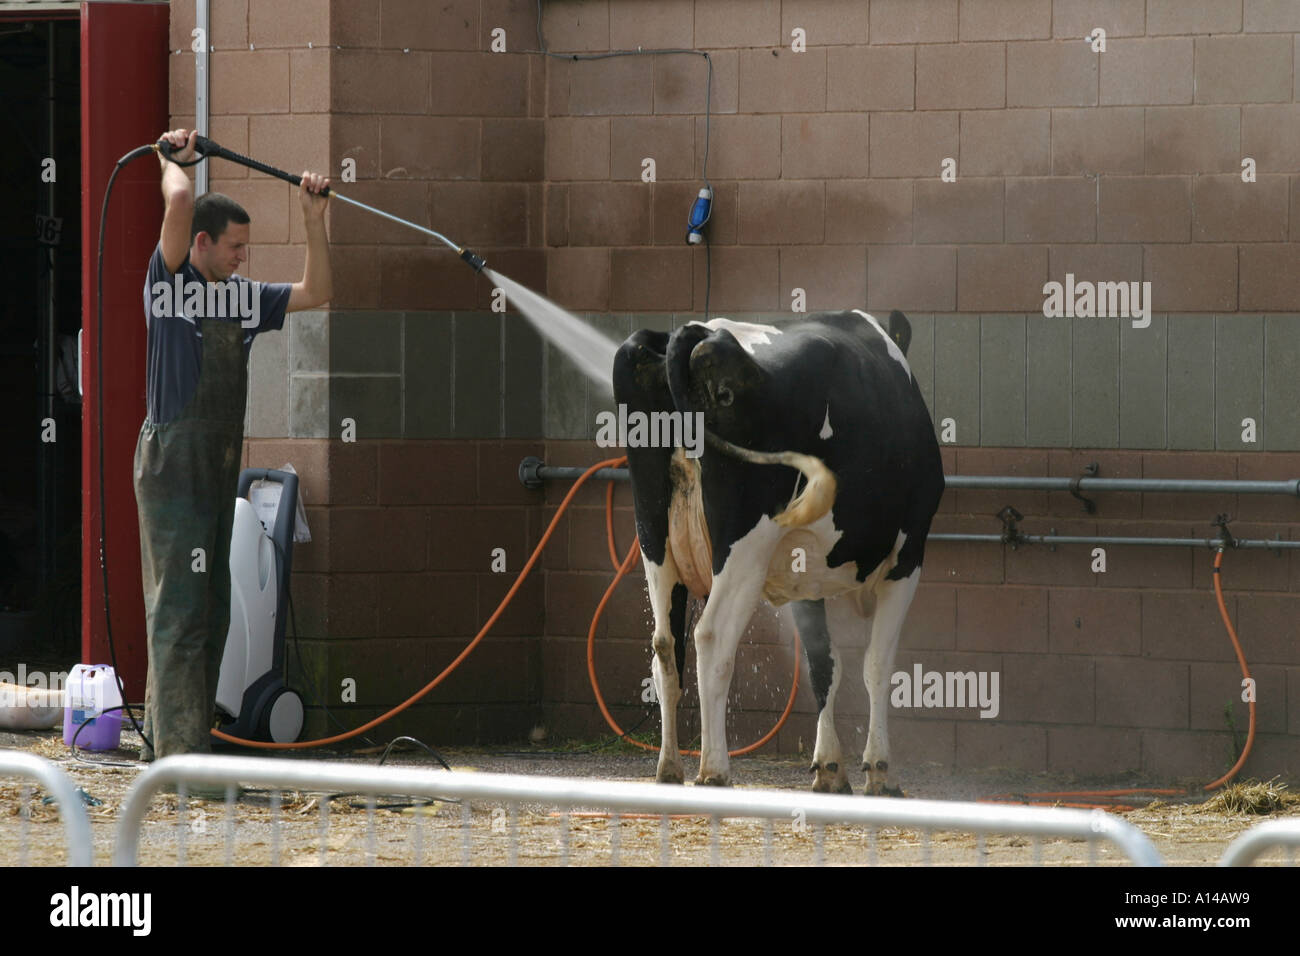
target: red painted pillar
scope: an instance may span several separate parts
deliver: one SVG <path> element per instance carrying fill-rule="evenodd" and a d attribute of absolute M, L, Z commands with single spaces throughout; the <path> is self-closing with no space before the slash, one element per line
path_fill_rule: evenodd
<path fill-rule="evenodd" d="M 82 499 L 82 662 L 109 663 L 101 550 L 107 567 L 109 607 L 117 658 L 130 700 L 142 700 L 147 662 L 138 524 L 132 477 L 135 442 L 145 415 L 145 369 L 146 329 L 142 293 L 148 261 L 161 229 L 162 205 L 158 160 L 152 155 L 138 159 L 118 173 L 109 209 L 103 251 L 103 336 L 96 326 L 96 262 L 103 195 L 116 161 L 135 147 L 153 142 L 169 122 L 168 5 L 161 3 L 82 2 L 81 11 L 82 234 L 85 238 L 82 271 L 83 340 Z M 104 454 L 101 497 L 97 347 L 103 342 Z M 101 542 L 101 507 L 106 521 L 106 538 Z"/>

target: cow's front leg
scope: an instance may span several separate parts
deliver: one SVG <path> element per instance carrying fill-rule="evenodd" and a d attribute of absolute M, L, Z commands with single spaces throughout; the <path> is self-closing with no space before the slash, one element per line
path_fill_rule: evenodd
<path fill-rule="evenodd" d="M 867 794 L 902 796 L 901 786 L 890 786 L 889 746 L 887 728 L 890 677 L 903 623 L 917 586 L 921 572 L 919 566 L 907 578 L 893 581 L 885 579 L 876 587 L 876 613 L 872 623 L 870 647 L 864 661 L 864 678 L 870 698 L 870 719 L 867 742 L 863 756 L 863 768 L 868 774 Z"/>
<path fill-rule="evenodd" d="M 685 654 L 685 612 L 688 595 L 685 587 L 678 581 L 672 554 L 668 549 L 662 566 L 656 565 L 642 553 L 654 619 L 652 673 L 656 694 L 661 708 L 661 747 L 656 778 L 661 783 L 684 783 L 684 776 L 677 736 L 677 712 L 681 691 Z"/>
<path fill-rule="evenodd" d="M 733 545 L 722 569 L 714 578 L 711 593 L 694 631 L 699 689 L 702 745 L 697 785 L 730 786 L 729 757 L 726 736 L 726 707 L 737 645 L 752 615 L 764 583 L 771 552 L 781 529 L 765 517 L 760 525 Z"/>

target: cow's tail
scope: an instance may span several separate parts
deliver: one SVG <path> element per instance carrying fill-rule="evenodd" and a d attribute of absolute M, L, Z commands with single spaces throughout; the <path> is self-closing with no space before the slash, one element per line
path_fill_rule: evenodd
<path fill-rule="evenodd" d="M 830 511 L 836 497 L 837 483 L 834 474 L 820 458 L 792 451 L 764 452 L 747 449 L 727 441 L 705 427 L 705 439 L 708 446 L 721 453 L 752 464 L 788 466 L 797 470 L 806 478 L 806 486 L 775 518 L 778 524 L 788 528 L 811 524 Z M 691 354 L 698 344 L 713 333 L 707 326 L 692 323 L 676 331 L 670 340 L 665 358 L 668 384 L 676 409 L 684 414 L 692 411 L 688 393 Z"/>
<path fill-rule="evenodd" d="M 753 451 L 728 442 L 706 428 L 705 433 L 706 443 L 717 451 L 750 463 L 764 465 L 782 465 L 796 469 L 803 474 L 807 482 L 803 490 L 774 518 L 778 524 L 785 527 L 799 527 L 813 523 L 830 511 L 836 496 L 837 482 L 834 474 L 820 458 L 792 451 L 774 452 Z"/>

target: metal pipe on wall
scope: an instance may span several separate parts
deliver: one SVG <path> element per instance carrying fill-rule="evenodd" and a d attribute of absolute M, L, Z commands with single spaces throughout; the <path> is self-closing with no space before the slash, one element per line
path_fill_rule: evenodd
<path fill-rule="evenodd" d="M 998 534 L 960 533 L 929 533 L 927 541 L 1010 543 L 1014 546 L 1020 543 L 1045 544 L 1049 545 L 1070 544 L 1158 546 L 1183 547 L 1204 547 L 1210 550 L 1239 548 L 1280 550 L 1291 549 L 1300 549 L 1300 541 L 1232 538 L 1231 542 L 1221 538 L 1185 538 L 1105 536 L 1089 536 L 1042 534 L 1017 533 L 1010 537 Z"/>
<path fill-rule="evenodd" d="M 1040 478 L 1009 476 L 948 476 L 945 480 L 948 488 L 1019 490 L 1112 491 L 1167 493 L 1215 493 L 1276 494 L 1300 498 L 1300 479 L 1268 481 L 1158 479 Z M 1146 546 L 1267 549 L 1278 551 L 1300 548 L 1300 541 L 1226 538 L 1190 538 L 1030 534 L 1014 529 L 1005 533 L 931 533 L 926 540 L 957 542 L 1027 544 L 1084 544 L 1104 546 Z M 547 480 L 576 480 L 586 469 L 567 466 L 548 466 L 534 455 L 521 460 L 518 472 L 521 483 L 533 490 L 542 488 Z M 602 480 L 627 481 L 630 476 L 627 468 L 603 468 L 592 476 Z"/>
<path fill-rule="evenodd" d="M 947 487 L 969 489 L 1033 490 L 1038 491 L 1196 493 L 1243 494 L 1280 494 L 1300 498 L 1300 479 L 1268 481 L 1196 479 L 1171 479 L 1027 477 L 1013 476 L 952 476 L 945 479 Z"/>
<path fill-rule="evenodd" d="M 1300 479 L 1268 481 L 1187 479 L 1079 478 L 1002 476 L 945 476 L 946 487 L 952 489 L 1062 491 L 1247 494 L 1276 494 L 1300 498 Z M 521 483 L 530 488 L 540 488 L 546 480 L 574 480 L 582 475 L 584 468 L 546 465 L 539 459 L 531 455 L 520 462 L 519 475 Z M 607 480 L 629 481 L 628 469 L 624 468 L 606 468 L 597 472 L 594 477 Z"/>
<path fill-rule="evenodd" d="M 196 28 L 200 31 L 199 36 L 202 42 L 195 58 L 195 127 L 201 135 L 208 135 L 209 117 L 208 87 L 210 38 L 209 33 L 209 0 L 195 0 Z M 204 195 L 208 190 L 208 163 L 200 163 L 195 170 L 195 198 Z"/>

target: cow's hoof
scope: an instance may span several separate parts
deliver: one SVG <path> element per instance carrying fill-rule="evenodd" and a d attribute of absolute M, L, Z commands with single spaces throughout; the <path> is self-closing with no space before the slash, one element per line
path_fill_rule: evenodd
<path fill-rule="evenodd" d="M 820 779 L 814 782 L 812 788 L 812 792 L 817 793 L 827 793 L 846 794 L 850 795 L 854 792 L 851 785 L 846 777 L 837 781 L 824 781 Z"/>
<path fill-rule="evenodd" d="M 864 791 L 864 795 L 871 796 L 880 796 L 904 798 L 906 795 L 900 786 L 891 787 L 881 784 L 879 784 L 874 787 L 869 787 Z"/>
<path fill-rule="evenodd" d="M 863 763 L 863 770 L 867 772 L 868 778 L 865 795 L 880 796 L 904 796 L 900 786 L 889 786 L 889 767 L 887 761 L 879 760 L 873 765 L 869 762 Z"/>
<path fill-rule="evenodd" d="M 810 770 L 816 775 L 811 791 L 818 793 L 852 793 L 852 788 L 847 778 L 847 774 L 840 763 L 836 762 L 819 763 L 814 762 Z"/>
<path fill-rule="evenodd" d="M 871 796 L 905 797 L 906 795 L 900 786 L 890 786 L 883 781 L 878 781 L 874 783 L 869 783 L 864 791 L 864 795 Z"/>
<path fill-rule="evenodd" d="M 711 774 L 706 776 L 702 775 L 696 778 L 695 785 L 700 786 L 730 787 L 730 783 L 727 777 L 721 774 Z"/>

